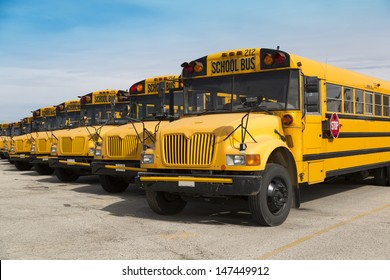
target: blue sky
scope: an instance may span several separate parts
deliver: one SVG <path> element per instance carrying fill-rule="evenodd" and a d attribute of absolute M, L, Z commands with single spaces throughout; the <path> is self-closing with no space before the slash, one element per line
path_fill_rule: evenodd
<path fill-rule="evenodd" d="M 308 0 L 281 0 L 277 1 L 249 0 L 235 1 L 223 0 L 171 1 L 145 0 L 71 0 L 63 1 L 41 0 L 0 0 L 0 122 L 11 122 L 32 114 L 29 112 L 40 107 L 58 104 L 95 90 L 106 89 L 125 89 L 137 81 L 158 75 L 180 74 L 180 63 L 209 54 L 232 49 L 259 47 L 274 48 L 278 45 L 285 51 L 385 79 L 390 80 L 390 0 L 326 0 L 322 1 Z"/>

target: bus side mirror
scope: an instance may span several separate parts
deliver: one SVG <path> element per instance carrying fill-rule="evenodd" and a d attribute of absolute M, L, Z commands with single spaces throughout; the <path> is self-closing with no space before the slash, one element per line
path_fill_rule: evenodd
<path fill-rule="evenodd" d="M 166 94 L 165 82 L 160 82 L 158 85 L 158 96 L 160 97 L 161 103 L 161 107 L 160 109 L 162 114 L 164 114 L 165 110 L 164 111 L 165 99 L 165 92 Z"/>
<path fill-rule="evenodd" d="M 88 121 L 88 117 L 87 116 L 83 116 L 81 120 L 81 123 L 85 125 L 86 125 Z"/>
<path fill-rule="evenodd" d="M 130 110 L 131 112 L 130 105 L 126 105 L 122 111 L 121 114 L 122 117 L 125 117 L 130 116 Z"/>
<path fill-rule="evenodd" d="M 165 93 L 165 82 L 160 82 L 158 85 L 158 95 L 160 98 L 164 97 Z"/>

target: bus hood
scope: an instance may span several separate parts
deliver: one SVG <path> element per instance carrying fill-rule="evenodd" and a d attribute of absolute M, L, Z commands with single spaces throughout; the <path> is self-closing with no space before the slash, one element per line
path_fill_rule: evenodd
<path fill-rule="evenodd" d="M 112 129 L 105 134 L 105 137 L 117 136 L 121 138 L 123 138 L 127 136 L 131 136 L 139 134 L 140 138 L 142 136 L 143 128 L 143 124 L 139 122 L 133 122 L 135 123 L 130 123 L 119 126 Z M 144 128 L 148 130 L 149 132 L 154 133 L 155 129 L 159 122 L 157 121 L 145 121 L 144 124 Z M 160 123 L 160 127 L 161 126 L 165 124 L 169 122 L 165 121 L 164 121 Z"/>
<path fill-rule="evenodd" d="M 246 113 L 233 113 L 229 114 L 213 114 L 183 118 L 177 121 L 172 122 L 168 124 L 161 129 L 161 133 L 166 134 L 176 134 L 180 133 L 185 135 L 187 138 L 191 138 L 192 135 L 196 133 L 212 133 L 218 137 L 226 137 L 236 129 L 236 133 L 240 134 L 241 130 L 240 125 L 246 126 L 246 117 L 243 119 Z M 271 115 L 260 113 L 250 113 L 247 126 L 247 131 L 253 136 L 261 134 L 270 134 L 274 135 L 274 129 L 282 130 L 281 127 L 280 117 L 276 115 Z"/>

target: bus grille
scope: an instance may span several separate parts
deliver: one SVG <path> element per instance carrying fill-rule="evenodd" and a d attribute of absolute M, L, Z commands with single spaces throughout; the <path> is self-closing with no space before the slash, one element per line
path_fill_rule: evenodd
<path fill-rule="evenodd" d="M 21 152 L 24 151 L 24 140 L 16 140 L 15 149 L 15 151 Z"/>
<path fill-rule="evenodd" d="M 129 135 L 124 138 L 122 138 L 118 136 L 111 136 L 107 137 L 107 152 L 109 157 L 133 157 L 137 156 L 138 146 L 139 142 L 137 136 L 129 136 Z"/>
<path fill-rule="evenodd" d="M 45 139 L 38 139 L 37 152 L 42 153 L 50 153 L 50 145 L 47 145 L 48 141 Z"/>
<path fill-rule="evenodd" d="M 62 152 L 65 153 L 71 154 L 80 155 L 84 154 L 84 146 L 85 138 L 81 137 L 77 137 L 74 139 L 73 139 L 69 137 L 63 137 L 62 139 L 61 137 L 61 142 Z"/>
<path fill-rule="evenodd" d="M 214 155 L 214 151 L 215 135 L 210 133 L 195 133 L 191 138 L 187 138 L 182 134 L 173 134 L 165 136 L 163 145 L 164 158 L 167 164 L 176 165 L 188 165 L 203 166 L 210 165 Z"/>

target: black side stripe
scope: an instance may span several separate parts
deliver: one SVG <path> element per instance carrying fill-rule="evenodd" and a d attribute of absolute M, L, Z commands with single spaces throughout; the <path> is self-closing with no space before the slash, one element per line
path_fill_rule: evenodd
<path fill-rule="evenodd" d="M 303 155 L 303 161 L 317 160 L 334 158 L 359 155 L 370 154 L 371 154 L 383 152 L 390 152 L 390 147 L 385 147 L 383 148 L 366 149 L 358 150 L 354 150 L 338 152 L 334 152 L 315 154 Z"/>
<path fill-rule="evenodd" d="M 340 132 L 338 138 L 352 138 L 369 137 L 390 137 L 390 132 Z"/>
<path fill-rule="evenodd" d="M 372 115 L 374 116 L 360 115 L 351 115 L 338 113 L 338 117 L 341 119 L 347 119 L 358 120 L 377 121 L 383 121 L 388 122 L 390 121 L 390 117 L 384 117 L 378 116 Z M 326 113 L 325 116 L 326 118 L 330 118 L 332 114 L 328 113 Z"/>
<path fill-rule="evenodd" d="M 367 165 L 352 167 L 348 168 L 340 169 L 329 171 L 326 172 L 326 177 L 330 177 L 337 176 L 345 174 L 367 170 L 372 169 L 388 166 L 390 166 L 390 162 L 381 162 L 383 163 L 379 163 Z"/>

